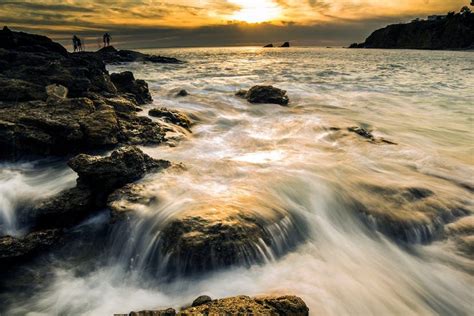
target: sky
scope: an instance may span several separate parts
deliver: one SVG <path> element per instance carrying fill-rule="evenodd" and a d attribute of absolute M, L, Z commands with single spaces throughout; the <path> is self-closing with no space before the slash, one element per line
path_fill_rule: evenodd
<path fill-rule="evenodd" d="M 101 34 L 108 31 L 112 36 L 112 43 L 121 48 L 179 47 L 188 46 L 227 46 L 277 44 L 289 40 L 295 45 L 344 46 L 354 42 L 361 42 L 374 30 L 389 24 L 409 21 L 413 18 L 459 10 L 462 6 L 469 5 L 470 0 L 270 0 L 106 0 L 99 1 L 82 0 L 0 0 L 0 24 L 8 25 L 12 29 L 44 34 L 70 46 L 71 34 L 76 34 L 84 39 L 90 48 L 99 46 Z"/>

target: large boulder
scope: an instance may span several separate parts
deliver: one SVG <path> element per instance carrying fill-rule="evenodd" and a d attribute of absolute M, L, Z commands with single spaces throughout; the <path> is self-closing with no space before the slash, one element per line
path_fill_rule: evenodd
<path fill-rule="evenodd" d="M 289 48 L 290 46 L 290 42 L 285 42 L 280 46 L 284 48 Z"/>
<path fill-rule="evenodd" d="M 161 224 L 160 235 L 154 247 L 155 251 L 141 255 L 150 268 L 156 267 L 158 273 L 165 271 L 166 277 L 171 277 L 186 275 L 191 275 L 232 266 L 242 266 L 247 267 L 279 257 L 296 247 L 306 236 L 306 228 L 304 220 L 300 217 L 276 205 L 272 205 L 249 197 L 237 197 L 234 201 L 230 202 L 226 200 L 216 201 L 212 204 L 202 204 L 191 206 L 186 210 Z M 130 203 L 114 203 L 116 207 L 124 206 L 131 210 Z M 123 213 L 123 207 L 111 212 Z"/>
<path fill-rule="evenodd" d="M 119 92 L 125 93 L 129 93 L 135 96 L 135 99 L 138 104 L 145 104 L 151 102 L 152 98 L 149 92 L 147 83 L 142 80 L 135 80 L 133 73 L 129 71 L 126 71 L 121 73 L 115 73 L 111 74 L 111 79 L 114 84 L 117 88 Z"/>
<path fill-rule="evenodd" d="M 237 96 L 243 97 L 249 101 L 247 102 L 254 103 L 267 103 L 278 104 L 283 106 L 288 105 L 289 101 L 286 91 L 270 86 L 257 85 L 257 86 L 252 87 L 249 91 L 241 90 L 236 93 Z"/>

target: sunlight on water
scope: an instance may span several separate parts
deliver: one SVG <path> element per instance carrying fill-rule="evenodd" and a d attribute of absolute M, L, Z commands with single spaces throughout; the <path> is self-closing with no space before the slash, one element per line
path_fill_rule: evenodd
<path fill-rule="evenodd" d="M 66 314 L 100 315 L 171 306 L 179 308 L 203 293 L 215 298 L 243 294 L 291 293 L 302 297 L 315 315 L 473 315 L 474 273 L 471 260 L 451 251 L 445 241 L 434 238 L 439 227 L 461 215 L 450 213 L 453 209 L 472 214 L 474 178 L 473 108 L 474 54 L 463 52 L 395 51 L 301 48 L 266 50 L 254 48 L 154 50 L 153 52 L 186 60 L 184 65 L 134 64 L 110 66 L 110 71 L 132 70 L 137 78 L 148 80 L 155 102 L 144 108 L 163 107 L 185 111 L 197 122 L 191 132 L 175 147 L 142 147 L 152 157 L 184 163 L 184 170 L 151 175 L 139 182 L 145 186 L 142 194 L 155 202 L 135 205 L 137 217 L 127 229 L 113 232 L 105 259 L 88 270 L 77 270 L 59 259 L 49 267 L 54 273 L 50 282 L 33 296 L 11 308 L 11 313 L 37 315 Z M 254 245 L 260 261 L 249 268 L 232 268 L 195 276 L 162 281 L 163 261 L 146 261 L 155 255 L 154 250 L 168 221 L 200 205 L 247 205 L 239 200 L 244 196 L 254 198 L 250 203 L 252 211 L 262 216 L 275 242 L 267 249 L 266 244 Z M 1 179 L 3 224 L 11 227 L 16 201 L 34 191 L 39 196 L 56 190 L 71 180 L 70 173 L 51 175 L 51 171 L 39 169 L 35 177 L 42 180 L 31 187 L 22 175 L 11 176 L 7 168 Z M 251 105 L 233 95 L 238 89 L 247 89 L 256 84 L 271 84 L 288 91 L 290 107 L 271 105 Z M 418 243 L 402 246 L 391 239 L 392 227 L 380 219 L 408 220 L 404 238 Z M 390 140 L 398 145 L 374 144 L 346 129 L 352 125 L 372 129 L 375 137 Z M 181 99 L 174 96 L 181 89 L 187 89 L 189 96 Z M 357 213 L 363 205 L 373 211 L 364 215 Z M 150 278 L 143 270 L 151 270 L 155 278 Z M 18 165 L 19 170 L 29 170 L 28 166 Z M 427 195 L 412 203 L 418 195 Z"/>

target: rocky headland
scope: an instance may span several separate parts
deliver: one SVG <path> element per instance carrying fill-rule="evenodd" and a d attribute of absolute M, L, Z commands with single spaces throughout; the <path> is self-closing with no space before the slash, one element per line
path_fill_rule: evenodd
<path fill-rule="evenodd" d="M 409 23 L 395 24 L 386 27 L 375 31 L 362 43 L 354 43 L 349 48 L 371 48 L 394 49 L 417 49 L 440 50 L 461 50 L 474 49 L 474 14 L 467 9 L 459 13 L 451 12 L 445 16 L 434 17 L 428 20 L 415 20 Z"/>

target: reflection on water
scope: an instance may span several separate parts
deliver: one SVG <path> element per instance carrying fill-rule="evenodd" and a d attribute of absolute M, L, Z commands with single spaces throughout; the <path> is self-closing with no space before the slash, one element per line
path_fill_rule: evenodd
<path fill-rule="evenodd" d="M 111 71 L 132 70 L 136 77 L 148 80 L 155 102 L 150 107 L 164 106 L 188 112 L 198 122 L 187 137 L 176 147 L 143 147 L 144 151 L 153 157 L 184 163 L 186 170 L 148 176 L 142 182 L 145 196 L 157 198 L 155 203 L 138 208 L 138 216 L 127 231 L 116 232 L 111 238 L 115 254 L 107 263 L 86 273 L 78 273 L 57 260 L 50 268 L 55 274 L 53 281 L 27 301 L 16 304 L 10 312 L 20 314 L 31 311 L 47 314 L 77 314 L 100 315 L 139 309 L 173 306 L 180 307 L 202 293 L 217 297 L 241 294 L 249 295 L 278 292 L 299 294 L 314 312 L 323 315 L 473 315 L 472 295 L 474 284 L 472 261 L 455 253 L 441 240 L 425 245 L 417 244 L 400 247 L 390 235 L 375 233 L 359 216 L 362 210 L 381 225 L 403 222 L 401 231 L 417 233 L 417 227 L 439 227 L 472 211 L 473 165 L 473 91 L 469 84 L 474 80 L 474 54 L 460 52 L 374 51 L 302 48 L 266 50 L 253 48 L 163 50 L 156 52 L 187 60 L 183 65 L 134 64 L 110 67 Z M 138 264 L 159 238 L 158 233 L 169 219 L 179 216 L 191 205 L 211 204 L 243 195 L 264 199 L 304 219 L 309 230 L 297 248 L 280 258 L 270 258 L 265 263 L 248 268 L 233 268 L 192 278 L 181 278 L 168 283 L 143 278 L 143 265 Z M 271 84 L 287 90 L 290 98 L 290 108 L 271 105 L 251 105 L 234 96 L 235 91 L 261 83 Z M 399 145 L 373 144 L 346 129 L 352 125 L 372 129 L 375 136 L 394 141 Z M 187 98 L 175 98 L 173 91 L 185 88 L 190 94 Z M 19 192 L 29 192 L 27 181 L 21 180 L 17 186 Z M 13 206 L 2 211 L 4 218 L 11 218 Z M 48 179 L 36 187 L 49 192 Z M 54 176 L 64 182 L 68 174 Z M 2 179 L 2 189 L 10 180 Z"/>

